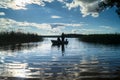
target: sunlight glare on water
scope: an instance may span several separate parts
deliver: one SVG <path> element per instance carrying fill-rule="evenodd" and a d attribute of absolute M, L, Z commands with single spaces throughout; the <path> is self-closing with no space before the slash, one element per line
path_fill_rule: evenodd
<path fill-rule="evenodd" d="M 50 40 L 53 38 L 48 38 L 50 39 L 46 39 L 42 42 L 35 43 L 25 44 L 18 46 L 14 47 L 14 49 L 8 48 L 0 48 L 0 77 L 3 78 L 13 78 L 13 80 L 17 80 L 17 78 L 28 79 L 42 80 L 62 80 L 60 79 L 67 80 L 84 80 L 88 79 L 93 80 L 115 80 L 113 79 L 118 80 L 120 79 L 120 53 L 119 55 L 120 50 L 120 46 L 109 45 L 90 44 L 79 41 L 76 39 L 74 38 L 70 39 L 69 37 L 69 44 L 67 45 L 61 46 L 52 45 Z"/>

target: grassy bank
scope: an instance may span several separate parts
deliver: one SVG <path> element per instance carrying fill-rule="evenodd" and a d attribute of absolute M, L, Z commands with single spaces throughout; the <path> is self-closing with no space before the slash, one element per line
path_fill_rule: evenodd
<path fill-rule="evenodd" d="M 82 41 L 92 43 L 105 44 L 120 44 L 120 34 L 91 34 L 89 35 L 83 35 L 79 37 L 79 40 Z"/>
<path fill-rule="evenodd" d="M 40 35 L 29 33 L 16 32 L 10 31 L 12 32 L 0 32 L 0 45 L 4 45 L 15 44 L 23 43 L 34 42 L 42 41 L 43 40 L 42 37 L 38 36 Z"/>

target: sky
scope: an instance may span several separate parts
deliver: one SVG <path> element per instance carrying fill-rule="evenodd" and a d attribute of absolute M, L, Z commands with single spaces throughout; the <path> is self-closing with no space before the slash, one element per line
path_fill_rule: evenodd
<path fill-rule="evenodd" d="M 98 7 L 98 3 L 104 0 L 0 0 L 0 31 L 17 31 L 33 33 L 37 33 L 43 35 L 52 35 L 61 34 L 62 32 L 67 33 L 87 34 L 94 34 L 113 33 L 119 33 L 120 31 L 120 19 L 116 12 L 115 13 L 116 7 L 111 8 L 107 8 L 106 10 L 99 12 L 98 13 L 95 9 L 99 8 Z"/>

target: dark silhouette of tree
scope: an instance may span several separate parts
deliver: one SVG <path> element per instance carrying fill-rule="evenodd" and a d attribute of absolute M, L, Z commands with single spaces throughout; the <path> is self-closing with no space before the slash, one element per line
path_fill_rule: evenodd
<path fill-rule="evenodd" d="M 107 8 L 109 8 L 116 7 L 116 9 L 117 7 L 116 12 L 120 18 L 120 0 L 103 0 L 103 1 L 99 3 L 99 11 L 101 11 Z"/>
<path fill-rule="evenodd" d="M 44 39 L 39 35 L 31 33 L 27 33 L 17 32 L 12 31 L 10 32 L 0 32 L 0 46 L 3 45 L 17 44 L 23 43 L 36 42 L 41 41 Z"/>
<path fill-rule="evenodd" d="M 120 34 L 118 33 L 119 34 L 116 33 L 114 34 L 94 34 L 84 35 L 80 36 L 79 40 L 82 41 L 91 43 L 104 44 L 120 44 Z"/>

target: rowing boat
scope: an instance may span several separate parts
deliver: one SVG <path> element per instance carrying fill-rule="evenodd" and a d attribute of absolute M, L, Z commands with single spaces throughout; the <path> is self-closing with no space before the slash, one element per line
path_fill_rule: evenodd
<path fill-rule="evenodd" d="M 68 41 L 63 41 L 51 40 L 52 44 L 57 45 L 69 44 L 68 43 Z"/>

